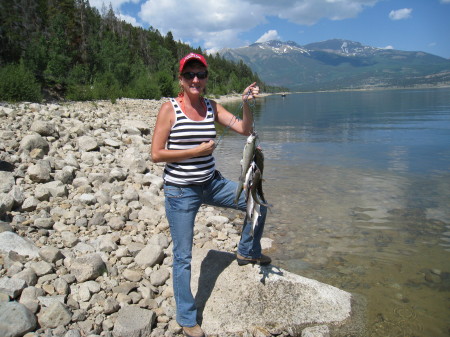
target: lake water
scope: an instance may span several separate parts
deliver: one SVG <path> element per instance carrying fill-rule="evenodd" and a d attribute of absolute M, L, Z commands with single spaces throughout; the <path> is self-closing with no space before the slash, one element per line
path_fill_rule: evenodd
<path fill-rule="evenodd" d="M 265 156 L 264 188 L 266 197 L 273 206 L 268 214 L 265 236 L 274 240 L 270 253 L 274 264 L 287 270 L 340 288 L 362 296 L 366 302 L 366 336 L 421 336 L 428 337 L 450 336 L 450 88 L 432 89 L 337 92 L 291 94 L 283 98 L 279 95 L 260 98 L 255 108 L 255 124 Z M 227 132 L 216 151 L 217 166 L 229 179 L 238 179 L 245 137 Z M 226 104 L 227 108 L 234 113 L 238 112 L 239 104 Z"/>

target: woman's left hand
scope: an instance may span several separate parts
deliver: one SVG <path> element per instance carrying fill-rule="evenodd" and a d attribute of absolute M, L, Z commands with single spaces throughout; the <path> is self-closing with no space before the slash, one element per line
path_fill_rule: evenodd
<path fill-rule="evenodd" d="M 242 96 L 243 101 L 254 99 L 256 98 L 259 93 L 259 86 L 256 85 L 256 82 L 254 82 L 244 90 L 244 92 Z"/>

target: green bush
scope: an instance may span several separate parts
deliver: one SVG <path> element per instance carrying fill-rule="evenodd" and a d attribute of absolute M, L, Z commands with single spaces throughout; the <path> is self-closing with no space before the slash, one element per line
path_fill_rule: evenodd
<path fill-rule="evenodd" d="M 159 86 L 161 94 L 164 97 L 171 97 L 174 95 L 173 84 L 173 80 L 171 74 L 166 71 L 161 71 L 157 73 L 157 82 Z"/>
<path fill-rule="evenodd" d="M 145 99 L 159 99 L 161 96 L 161 92 L 157 82 L 150 77 L 148 73 L 144 73 L 139 76 L 131 83 L 130 88 L 128 93 L 128 97 L 132 98 Z"/>
<path fill-rule="evenodd" d="M 98 76 L 94 82 L 93 88 L 92 90 L 94 99 L 109 99 L 112 101 L 114 101 L 122 96 L 122 92 L 120 89 L 119 83 L 115 77 L 111 72 L 106 72 Z"/>
<path fill-rule="evenodd" d="M 93 100 L 94 96 L 93 87 L 89 85 L 69 85 L 67 90 L 66 97 L 68 100 L 77 101 L 84 101 Z"/>
<path fill-rule="evenodd" d="M 13 102 L 24 101 L 39 102 L 42 100 L 41 87 L 34 77 L 33 73 L 24 66 L 23 61 L 18 64 L 10 64 L 0 69 L 0 101 L 9 101 Z"/>

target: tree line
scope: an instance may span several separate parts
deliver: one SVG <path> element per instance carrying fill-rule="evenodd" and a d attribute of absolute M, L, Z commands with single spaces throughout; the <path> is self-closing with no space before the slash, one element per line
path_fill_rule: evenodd
<path fill-rule="evenodd" d="M 108 99 L 114 101 L 119 97 L 150 99 L 157 99 L 176 95 L 178 91 L 177 71 L 179 60 L 190 51 L 205 54 L 203 50 L 175 40 L 170 31 L 164 36 L 157 29 L 137 27 L 123 21 L 114 12 L 111 6 L 103 6 L 101 11 L 89 5 L 89 0 L 0 0 L 0 101 L 29 101 L 38 102 L 44 99 L 85 100 Z M 265 92 L 280 91 L 281 88 L 267 86 L 244 62 L 235 63 L 217 55 L 206 55 L 209 66 L 208 95 L 222 95 L 234 92 L 242 92 L 249 83 L 257 81 Z"/>

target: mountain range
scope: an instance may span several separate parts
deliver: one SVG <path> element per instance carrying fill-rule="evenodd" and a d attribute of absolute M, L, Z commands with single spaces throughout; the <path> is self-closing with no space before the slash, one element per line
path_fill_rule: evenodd
<path fill-rule="evenodd" d="M 274 40 L 233 49 L 228 48 L 218 51 L 220 55 L 226 59 L 234 61 L 242 61 L 258 74 L 261 79 L 270 85 L 285 87 L 291 90 L 322 90 L 397 87 L 432 86 L 450 84 L 450 60 L 424 52 L 405 51 L 372 47 L 363 45 L 359 42 L 337 39 L 333 39 L 301 46 L 291 41 L 285 42 Z"/>

